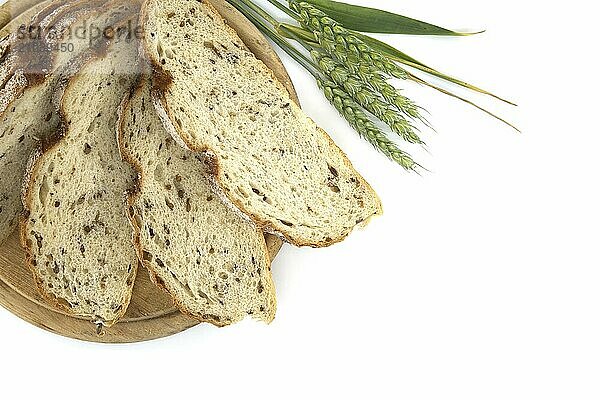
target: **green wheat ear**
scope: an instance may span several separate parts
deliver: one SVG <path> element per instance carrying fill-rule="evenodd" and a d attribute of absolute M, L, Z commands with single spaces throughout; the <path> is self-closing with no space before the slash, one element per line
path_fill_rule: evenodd
<path fill-rule="evenodd" d="M 359 104 L 352 99 L 343 89 L 334 82 L 325 78 L 317 78 L 317 82 L 319 87 L 324 93 L 327 99 L 360 135 L 382 153 L 405 169 L 411 171 L 415 171 L 422 166 L 415 162 L 411 156 L 397 147 L 369 118 L 364 112 Z"/>
<path fill-rule="evenodd" d="M 393 96 L 388 93 L 387 99 L 384 94 L 365 84 L 365 82 L 342 64 L 327 56 L 317 51 L 312 51 L 311 56 L 324 75 L 331 77 L 332 81 L 344 89 L 347 94 L 357 103 L 380 120 L 389 126 L 392 131 L 396 133 L 406 141 L 415 144 L 425 144 L 416 133 L 413 125 L 402 115 L 397 111 L 399 109 L 407 113 L 413 111 L 405 109 L 404 104 L 413 104 L 406 98 L 400 99 L 401 95 L 397 94 L 395 88 Z M 417 112 L 415 117 L 420 118 L 420 116 Z M 394 102 L 387 100 L 391 98 Z"/>
<path fill-rule="evenodd" d="M 317 8 L 306 2 L 299 2 L 295 0 L 290 0 L 290 8 L 298 13 L 300 24 L 308 30 L 312 31 L 324 50 L 328 52 L 331 56 L 339 59 L 344 62 L 352 55 L 356 56 L 358 59 L 368 63 L 381 72 L 393 77 L 401 79 L 407 79 L 406 71 L 395 63 L 382 54 L 372 48 L 361 40 L 352 32 L 348 30 Z M 351 63 L 347 66 L 352 67 Z"/>
<path fill-rule="evenodd" d="M 388 81 L 393 78 L 415 82 L 427 86 L 471 105 L 511 126 L 508 122 L 470 101 L 425 80 L 402 67 L 398 63 L 453 84 L 509 102 L 488 92 L 439 72 L 387 44 L 359 32 L 380 32 L 406 34 L 451 36 L 466 36 L 470 34 L 457 32 L 406 17 L 371 8 L 351 5 L 330 0 L 289 0 L 289 8 L 279 0 L 266 0 L 297 22 L 300 26 L 280 22 L 252 0 L 226 0 L 247 17 L 268 37 L 313 75 L 328 100 L 360 135 L 382 153 L 407 170 L 417 172 L 424 168 L 417 164 L 410 155 L 399 148 L 376 123 L 378 119 L 408 143 L 424 145 L 414 123 L 419 122 L 430 126 L 421 113 L 423 109 L 405 96 Z M 301 51 L 292 44 L 291 40 L 301 45 L 306 52 Z"/>

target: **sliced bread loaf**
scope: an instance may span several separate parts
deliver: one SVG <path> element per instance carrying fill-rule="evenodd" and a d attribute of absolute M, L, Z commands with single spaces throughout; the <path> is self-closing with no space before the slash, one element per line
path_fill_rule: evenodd
<path fill-rule="evenodd" d="M 145 53 L 155 69 L 153 88 L 156 106 L 167 129 L 184 147 L 211 155 L 213 175 L 222 195 L 266 230 L 280 234 L 292 244 L 321 247 L 343 240 L 357 225 L 382 212 L 377 195 L 325 132 L 303 113 L 269 69 L 250 52 L 239 38 L 207 1 L 191 0 L 147 0 L 142 7 L 143 45 Z"/>
<path fill-rule="evenodd" d="M 269 323 L 274 318 L 276 307 L 275 291 L 270 270 L 270 262 L 263 233 L 252 223 L 240 217 L 238 213 L 220 201 L 212 191 L 206 175 L 207 169 L 199 155 L 178 146 L 164 129 L 152 104 L 149 81 L 145 81 L 123 106 L 120 125 L 120 147 L 123 155 L 138 171 L 140 176 L 139 191 L 130 197 L 130 214 L 136 230 L 138 255 L 150 272 L 153 280 L 170 293 L 182 311 L 199 319 L 220 326 L 231 324 L 241 320 L 248 315 Z"/>
<path fill-rule="evenodd" d="M 67 81 L 62 95 L 60 111 L 63 133 L 61 138 L 32 162 L 29 184 L 23 199 L 28 214 L 22 224 L 22 241 L 27 253 L 27 262 L 42 293 L 57 306 L 72 314 L 88 318 L 100 325 L 111 326 L 124 314 L 130 300 L 138 261 L 132 242 L 133 232 L 126 213 L 125 192 L 132 189 L 136 176 L 130 165 L 121 160 L 116 137 L 118 108 L 123 98 L 132 88 L 138 78 L 138 46 L 135 40 L 126 40 L 117 35 L 106 47 L 97 46 L 91 59 L 85 55 L 75 60 L 76 64 L 88 59 L 76 75 Z"/>
<path fill-rule="evenodd" d="M 51 64 L 37 67 L 29 65 L 21 66 L 14 73 L 0 95 L 0 243 L 15 229 L 22 207 L 20 199 L 20 185 L 29 156 L 38 143 L 54 136 L 60 123 L 52 99 L 57 86 L 63 77 L 70 72 L 65 69 L 70 61 L 79 54 L 103 39 L 84 30 L 77 35 L 59 35 L 60 31 L 50 40 L 57 40 L 57 44 L 63 43 L 72 51 L 60 52 L 42 48 L 48 44 L 47 39 L 33 39 L 47 43 L 37 45 L 40 49 L 34 55 Z M 119 23 L 133 12 L 138 12 L 138 7 L 134 3 L 115 0 L 101 9 L 90 6 L 101 4 L 94 0 L 90 0 L 86 8 L 74 7 L 63 13 L 51 24 L 65 31 L 71 26 L 80 26 L 89 28 L 93 25 L 103 29 Z M 52 72 L 40 79 L 35 76 L 42 69 L 48 69 Z M 48 59 L 48 53 L 53 53 Z"/>

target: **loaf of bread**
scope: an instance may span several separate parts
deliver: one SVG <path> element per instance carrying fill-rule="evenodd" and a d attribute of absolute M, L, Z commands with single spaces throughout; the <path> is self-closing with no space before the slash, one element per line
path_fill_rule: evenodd
<path fill-rule="evenodd" d="M 31 25 L 32 18 L 48 7 L 57 3 L 52 0 L 46 0 L 34 6 L 17 15 L 0 30 L 0 71 L 5 60 L 5 56 L 7 55 L 13 41 L 19 34 L 19 32 Z"/>
<path fill-rule="evenodd" d="M 10 22 L 4 27 L 0 33 L 0 93 L 5 91 L 6 82 L 10 78 L 16 67 L 26 67 L 23 65 L 18 65 L 17 61 L 22 62 L 26 60 L 28 55 L 20 51 L 17 51 L 16 47 L 23 48 L 26 42 L 31 45 L 33 42 L 28 40 L 30 33 L 38 34 L 37 27 L 43 29 L 43 24 L 51 23 L 57 18 L 60 13 L 71 6 L 66 0 L 55 1 L 49 0 L 37 5 L 25 11 Z M 36 50 L 40 50 L 39 46 Z"/>
<path fill-rule="evenodd" d="M 203 321 L 222 326 L 237 322 L 248 316 L 270 323 L 275 316 L 276 302 L 274 285 L 271 277 L 270 262 L 263 233 L 253 224 L 223 203 L 212 191 L 206 175 L 206 166 L 200 156 L 177 145 L 163 127 L 152 104 L 149 81 L 145 80 L 132 96 L 122 106 L 119 141 L 122 154 L 138 171 L 140 177 L 139 190 L 130 196 L 130 216 L 136 231 L 136 245 L 139 257 L 151 273 L 153 280 L 170 294 L 183 312 Z"/>
<path fill-rule="evenodd" d="M 26 86 L 33 86 L 43 81 L 51 72 L 56 57 L 68 57 L 70 52 L 60 52 L 58 48 L 50 48 L 50 41 L 69 39 L 62 35 L 70 25 L 96 10 L 101 10 L 102 5 L 108 0 L 56 0 L 43 7 L 28 20 L 18 27 L 17 31 L 5 38 L 0 44 L 1 57 L 2 62 L 0 70 L 0 92 L 2 96 L 7 98 L 6 102 L 19 95 L 24 88 L 17 84 L 22 83 Z"/>
<path fill-rule="evenodd" d="M 220 194 L 265 230 L 279 234 L 294 245 L 322 247 L 341 241 L 358 225 L 381 213 L 382 209 L 377 195 L 325 132 L 303 113 L 269 69 L 251 53 L 233 30 L 223 20 L 207 1 L 189 0 L 147 0 L 142 7 L 143 49 L 154 69 L 153 92 L 156 107 L 165 127 L 182 146 L 207 155 L 212 165 L 210 173 Z"/>
<path fill-rule="evenodd" d="M 22 222 L 22 241 L 27 253 L 27 262 L 43 294 L 55 304 L 70 313 L 87 318 L 100 325 L 111 326 L 125 313 L 129 302 L 138 264 L 138 258 L 132 243 L 133 231 L 127 217 L 125 195 L 135 184 L 136 174 L 129 164 L 121 159 L 116 137 L 118 108 L 124 96 L 131 91 L 139 76 L 137 42 L 117 33 L 113 39 L 95 47 L 74 60 L 74 66 L 81 66 L 76 75 L 66 81 L 60 97 L 60 115 L 62 134 L 58 141 L 38 156 L 31 165 L 29 184 L 23 199 L 28 217 Z"/>
<path fill-rule="evenodd" d="M 21 242 L 25 250 L 27 264 L 42 295 L 57 308 L 69 314 L 90 320 L 100 328 L 113 326 L 126 314 L 139 266 L 144 265 L 154 283 L 167 292 L 182 312 L 203 322 L 225 327 L 249 316 L 269 324 L 275 317 L 277 303 L 265 233 L 275 234 L 296 246 L 324 247 L 336 243 L 383 211 L 379 197 L 327 134 L 305 115 L 273 74 L 245 45 L 207 0 L 143 0 L 93 0 L 49 0 L 22 16 L 22 22 L 41 31 L 42 36 L 24 37 L 15 34 L 16 22 L 0 32 L 0 243 L 13 231 L 17 221 L 21 219 Z"/>

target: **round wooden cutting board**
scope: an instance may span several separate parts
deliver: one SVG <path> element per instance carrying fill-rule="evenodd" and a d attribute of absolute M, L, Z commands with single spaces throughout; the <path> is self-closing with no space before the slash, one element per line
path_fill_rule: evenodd
<path fill-rule="evenodd" d="M 155 339 L 175 334 L 200 323 L 180 313 L 173 305 L 171 298 L 151 282 L 147 272 L 143 267 L 139 269 L 134 288 L 132 301 L 124 318 L 118 323 L 101 334 L 96 334 L 96 328 L 90 321 L 68 315 L 49 306 L 38 292 L 31 275 L 25 264 L 25 255 L 20 246 L 17 231 L 4 244 L 0 245 L 0 304 L 19 317 L 39 327 L 64 336 L 87 341 L 106 343 L 130 343 Z M 213 5 L 236 31 L 252 52 L 270 68 L 278 79 L 285 85 L 294 100 L 298 101 L 292 82 L 278 56 L 255 26 L 224 0 L 209 0 Z M 10 0 L 0 7 L 0 30 L 19 14 L 43 0 Z M 266 234 L 268 248 L 272 259 L 276 256 L 282 245 L 281 240 Z"/>

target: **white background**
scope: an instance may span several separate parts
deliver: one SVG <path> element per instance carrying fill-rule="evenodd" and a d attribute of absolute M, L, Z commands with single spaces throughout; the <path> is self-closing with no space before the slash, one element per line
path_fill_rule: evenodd
<path fill-rule="evenodd" d="M 600 395 L 600 317 L 599 194 L 600 111 L 597 51 L 597 15 L 588 1 L 552 2 L 454 0 L 450 2 L 427 0 L 380 1 L 353 0 L 458 29 L 487 29 L 486 34 L 467 38 L 388 37 L 384 38 L 422 61 L 518 102 L 517 109 L 477 96 L 471 96 L 519 125 L 524 134 L 518 134 L 474 109 L 426 89 L 407 87 L 407 93 L 428 109 L 437 132 L 424 134 L 432 155 L 414 150 L 415 157 L 432 171 L 421 177 L 403 172 L 360 140 L 323 98 L 307 74 L 284 57 L 307 113 L 329 131 L 381 196 L 387 213 L 340 245 L 321 250 L 285 248 L 273 266 L 279 302 L 277 320 L 269 326 L 250 321 L 220 330 L 205 324 L 173 337 L 139 345 L 111 346 L 81 343 L 49 334 L 0 309 L 0 380 L 3 399 L 8 394 L 103 398 L 177 398 L 184 397 L 292 398 L 359 397 L 417 399 L 598 399 Z"/>

